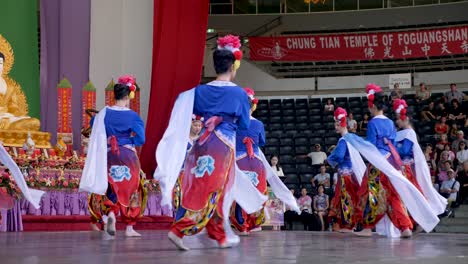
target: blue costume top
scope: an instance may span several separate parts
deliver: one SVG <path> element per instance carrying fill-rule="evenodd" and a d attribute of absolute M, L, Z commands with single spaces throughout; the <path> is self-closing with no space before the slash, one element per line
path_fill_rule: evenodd
<path fill-rule="evenodd" d="M 340 139 L 337 144 L 337 145 L 333 151 L 328 157 L 327 160 L 329 164 L 333 167 L 337 167 L 339 169 L 351 169 L 352 165 L 350 155 L 346 141 L 347 140 L 341 139 Z"/>
<path fill-rule="evenodd" d="M 414 143 L 410 140 L 405 138 L 405 139 L 402 140 L 398 142 L 397 141 L 396 148 L 402 160 L 406 160 L 413 159 L 413 147 Z"/>
<path fill-rule="evenodd" d="M 248 129 L 250 122 L 250 105 L 248 97 L 245 91 L 240 87 L 230 82 L 218 81 L 214 81 L 207 84 L 203 84 L 196 87 L 193 113 L 203 117 L 206 121 L 213 116 L 219 116 L 223 117 L 223 121 L 215 128 L 223 133 L 223 134 L 231 137 L 235 137 L 235 132 L 239 126 L 240 129 Z"/>
<path fill-rule="evenodd" d="M 367 136 L 367 140 L 371 143 L 376 146 L 383 155 L 387 155 L 390 151 L 390 149 L 386 143 L 385 145 L 384 138 L 390 141 L 394 146 L 395 142 L 396 134 L 396 129 L 394 125 L 393 121 L 384 116 L 378 116 L 371 119 L 368 123 Z"/>
<path fill-rule="evenodd" d="M 118 109 L 115 107 L 109 107 L 106 111 L 106 115 L 104 121 L 107 137 L 115 136 L 117 139 L 119 147 L 125 145 L 140 146 L 145 143 L 145 134 L 144 123 L 137 113 L 132 110 L 122 108 Z M 94 117 L 90 121 L 92 127 L 94 121 Z"/>
<path fill-rule="evenodd" d="M 244 138 L 247 137 L 251 138 L 253 141 L 253 149 L 255 154 L 259 156 L 259 147 L 265 146 L 265 132 L 263 123 L 255 118 L 251 118 L 250 123 L 250 127 L 247 129 L 238 129 L 236 137 L 236 156 L 240 156 L 246 154 L 247 150 L 246 146 L 243 142 Z"/>

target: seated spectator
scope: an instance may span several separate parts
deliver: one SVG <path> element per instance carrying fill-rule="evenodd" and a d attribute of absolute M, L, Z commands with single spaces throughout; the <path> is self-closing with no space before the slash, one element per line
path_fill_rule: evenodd
<path fill-rule="evenodd" d="M 456 140 L 458 131 L 459 131 L 459 125 L 458 127 L 457 123 L 452 123 L 449 130 L 449 134 L 448 137 L 450 141 Z"/>
<path fill-rule="evenodd" d="M 436 113 L 436 111 L 434 102 L 429 102 L 429 104 L 422 109 L 421 114 L 422 121 L 424 121 L 428 122 L 437 120 Z"/>
<path fill-rule="evenodd" d="M 445 104 L 441 99 L 437 104 L 436 111 L 436 119 L 438 120 L 442 118 L 443 117 L 447 117 L 448 115 L 448 110 Z"/>
<path fill-rule="evenodd" d="M 437 142 L 436 147 L 438 150 L 442 151 L 444 150 L 446 145 L 450 145 L 450 143 L 447 138 L 447 135 L 445 134 L 441 134 L 440 136 L 440 140 Z"/>
<path fill-rule="evenodd" d="M 468 140 L 464 138 L 464 132 L 461 130 L 460 129 L 457 133 L 457 137 L 452 143 L 452 148 L 453 150 L 457 150 L 461 142 L 465 142 L 465 145 L 468 146 Z"/>
<path fill-rule="evenodd" d="M 431 173 L 431 175 L 435 175 L 436 166 L 435 159 L 435 155 L 432 149 L 432 145 L 431 144 L 427 144 L 425 148 L 425 149 L 424 153 L 426 161 L 430 169 Z"/>
<path fill-rule="evenodd" d="M 363 117 L 363 119 L 364 120 L 360 121 L 359 126 L 359 131 L 361 132 L 365 132 L 367 131 L 367 127 L 369 120 L 369 114 L 367 113 L 365 113 Z"/>
<path fill-rule="evenodd" d="M 441 117 L 439 121 L 436 123 L 434 128 L 435 130 L 436 136 L 440 136 L 439 137 L 443 134 L 447 134 L 449 131 L 449 127 L 446 122 L 446 117 Z"/>
<path fill-rule="evenodd" d="M 442 182 L 448 179 L 448 173 L 447 175 L 448 170 L 450 170 L 452 166 L 452 162 L 449 160 L 442 160 L 444 157 L 448 157 L 448 153 L 444 152 L 442 152 L 442 154 L 441 161 L 439 161 L 438 165 L 438 169 L 439 173 L 438 176 L 439 182 Z"/>
<path fill-rule="evenodd" d="M 444 151 L 448 153 L 449 157 L 448 160 L 453 161 L 451 162 L 455 161 L 456 157 L 456 154 L 451 150 L 451 146 L 449 145 L 445 145 L 444 147 Z"/>
<path fill-rule="evenodd" d="M 296 201 L 298 201 L 298 205 L 301 211 L 301 213 L 300 218 L 304 225 L 304 230 L 312 230 L 313 220 L 312 213 L 313 215 L 312 206 L 312 198 L 308 195 L 307 194 L 307 189 L 302 187 L 301 192 L 301 197 Z"/>
<path fill-rule="evenodd" d="M 464 204 L 468 197 L 468 161 L 465 161 L 462 166 L 462 167 L 461 171 L 460 169 L 457 178 L 457 180 L 460 184 L 460 189 L 458 195 L 458 201 L 460 204 Z"/>
<path fill-rule="evenodd" d="M 327 112 L 332 112 L 334 111 L 334 107 L 332 99 L 328 99 L 326 105 L 324 107 L 324 111 Z"/>
<path fill-rule="evenodd" d="M 445 98 L 446 102 L 450 102 L 455 99 L 459 102 L 462 102 L 464 98 L 465 95 L 461 92 L 457 90 L 457 86 L 455 83 L 451 83 L 453 84 L 450 84 L 450 91 L 445 93 Z"/>
<path fill-rule="evenodd" d="M 435 176 L 431 176 L 431 180 L 434 188 L 437 192 L 440 192 L 440 187 L 438 183 L 436 182 L 436 178 Z"/>
<path fill-rule="evenodd" d="M 424 101 L 429 100 L 431 96 L 431 94 L 430 90 L 426 87 L 425 83 L 421 83 L 419 84 L 419 88 L 420 89 L 416 90 L 416 100 L 419 104 L 420 103 Z"/>
<path fill-rule="evenodd" d="M 357 123 L 355 119 L 354 121 L 353 115 L 354 114 L 350 113 L 348 115 L 347 125 L 348 127 L 348 131 L 352 133 L 356 133 L 357 129 Z"/>
<path fill-rule="evenodd" d="M 279 160 L 278 156 L 274 155 L 271 158 L 270 162 L 271 166 L 276 173 L 278 177 L 285 177 L 284 173 L 281 166 L 279 164 Z"/>
<path fill-rule="evenodd" d="M 309 153 L 306 155 L 302 155 L 296 156 L 300 158 L 305 158 L 307 157 L 311 159 L 311 162 L 312 166 L 318 167 L 318 166 L 322 165 L 327 158 L 327 154 L 325 152 L 321 151 L 321 145 L 319 144 L 315 144 L 314 147 L 314 151 Z"/>
<path fill-rule="evenodd" d="M 395 83 L 394 86 L 393 92 L 392 90 L 390 97 L 393 99 L 391 100 L 398 99 L 402 99 L 404 96 L 404 92 L 400 89 L 399 84 L 400 83 Z"/>
<path fill-rule="evenodd" d="M 458 153 L 457 151 L 456 155 L 456 159 L 458 163 L 458 170 L 462 170 L 463 165 L 467 160 L 468 162 L 468 151 L 466 143 L 463 141 L 459 143 Z"/>
<path fill-rule="evenodd" d="M 459 101 L 458 101 L 455 99 L 451 101 L 451 107 L 448 112 L 449 113 L 448 118 L 451 123 L 456 123 L 460 125 L 464 125 L 466 117 L 466 115 L 460 106 Z"/>
<path fill-rule="evenodd" d="M 447 208 L 448 212 L 448 216 L 453 215 L 453 211 L 449 209 L 452 208 L 452 203 L 456 202 L 459 189 L 460 189 L 460 184 L 459 182 L 455 180 L 455 172 L 451 169 L 447 170 L 448 179 L 442 182 L 441 189 L 440 191 L 443 197 L 447 198 L 448 203 Z"/>
<path fill-rule="evenodd" d="M 314 187 L 316 186 L 315 182 L 317 182 L 318 185 L 324 185 L 327 180 L 328 180 L 328 185 L 330 185 L 330 174 L 326 172 L 326 166 L 324 165 L 323 164 L 320 168 L 320 173 L 314 176 L 314 177 L 311 182 Z"/>
<path fill-rule="evenodd" d="M 300 219 L 298 213 L 293 210 L 287 206 L 286 205 L 286 209 L 284 213 L 284 219 L 285 225 L 287 230 L 293 230 L 293 222 Z M 294 197 L 295 191 L 294 189 L 290 189 L 290 191 Z M 296 201 L 297 203 L 297 198 Z"/>
<path fill-rule="evenodd" d="M 325 223 L 324 219 L 326 218 L 328 214 L 329 202 L 329 197 L 324 192 L 324 186 L 319 184 L 318 189 L 318 193 L 314 198 L 313 200 L 314 210 L 318 215 L 320 219 L 321 225 L 321 231 L 325 231 Z"/>

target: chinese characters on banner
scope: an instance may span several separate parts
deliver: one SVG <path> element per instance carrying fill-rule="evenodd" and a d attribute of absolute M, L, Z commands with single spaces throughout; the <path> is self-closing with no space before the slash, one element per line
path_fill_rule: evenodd
<path fill-rule="evenodd" d="M 71 104 L 72 88 L 70 83 L 65 77 L 58 85 L 58 114 L 57 133 L 72 133 L 72 125 L 71 112 L 72 114 Z"/>
<path fill-rule="evenodd" d="M 454 26 L 441 28 L 422 30 L 379 32 L 371 33 L 336 34 L 271 37 L 249 37 L 250 57 L 251 61 L 333 61 L 394 59 L 444 56 L 468 53 L 468 26 Z"/>
<path fill-rule="evenodd" d="M 87 109 L 96 109 L 96 89 L 93 84 L 89 81 L 84 87 L 82 93 L 82 128 L 86 128 L 90 126 L 90 120 L 91 118 L 86 112 Z"/>

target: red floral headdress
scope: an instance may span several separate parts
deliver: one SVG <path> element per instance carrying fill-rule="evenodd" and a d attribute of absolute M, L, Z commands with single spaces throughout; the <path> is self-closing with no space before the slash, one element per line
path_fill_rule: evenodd
<path fill-rule="evenodd" d="M 394 110 L 396 114 L 398 114 L 400 119 L 404 121 L 405 120 L 407 119 L 407 114 L 406 116 L 408 106 L 405 100 L 401 99 L 395 99 L 393 102 L 393 110 Z"/>
<path fill-rule="evenodd" d="M 375 84 L 370 83 L 366 86 L 366 90 L 368 101 L 368 106 L 371 107 L 375 104 L 374 103 L 375 94 L 378 93 L 382 92 L 382 91 L 381 87 Z"/>
<path fill-rule="evenodd" d="M 240 39 L 238 36 L 230 35 L 226 35 L 226 36 L 218 38 L 217 43 L 217 48 L 220 49 L 228 50 L 232 52 L 236 60 L 234 64 L 236 68 L 236 69 L 240 67 L 240 62 L 243 56 L 243 54 L 241 50 L 240 51 L 241 45 Z"/>
<path fill-rule="evenodd" d="M 135 95 L 136 87 L 136 78 L 130 75 L 124 75 L 118 78 L 118 83 L 121 84 L 126 85 L 130 90 L 130 96 L 129 94 L 130 99 L 133 99 Z"/>
<path fill-rule="evenodd" d="M 343 127 L 347 127 L 347 122 L 346 118 L 348 114 L 347 114 L 346 110 L 340 107 L 339 107 L 335 110 L 334 115 L 335 122 L 336 121 L 340 121 L 340 126 Z"/>
<path fill-rule="evenodd" d="M 199 115 L 192 114 L 192 121 L 199 121 L 203 122 L 204 120 L 205 119 L 201 116 L 197 116 Z"/>

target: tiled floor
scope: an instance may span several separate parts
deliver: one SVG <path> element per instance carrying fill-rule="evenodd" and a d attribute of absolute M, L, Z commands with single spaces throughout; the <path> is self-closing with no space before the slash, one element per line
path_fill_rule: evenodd
<path fill-rule="evenodd" d="M 392 239 L 385 238 L 375 235 L 371 238 L 362 238 L 348 234 L 295 231 L 284 232 L 266 231 L 255 233 L 248 237 L 241 238 L 241 242 L 237 247 L 228 249 L 218 249 L 215 243 L 207 238 L 206 234 L 186 238 L 186 244 L 193 249 L 187 252 L 178 252 L 167 239 L 167 231 L 142 231 L 143 237 L 136 239 L 125 239 L 120 232 L 115 240 L 103 240 L 99 234 L 88 232 L 44 233 L 34 232 L 12 233 L 0 233 L 0 264 L 79 263 L 87 264 L 98 263 L 104 264 L 127 263 L 205 263 L 214 264 L 231 263 L 235 264 L 256 263 L 309 263 L 313 264 L 328 263 L 344 263 L 348 264 L 359 263 L 414 263 L 435 264 L 468 263 L 468 234 L 422 234 L 408 240 Z"/>

